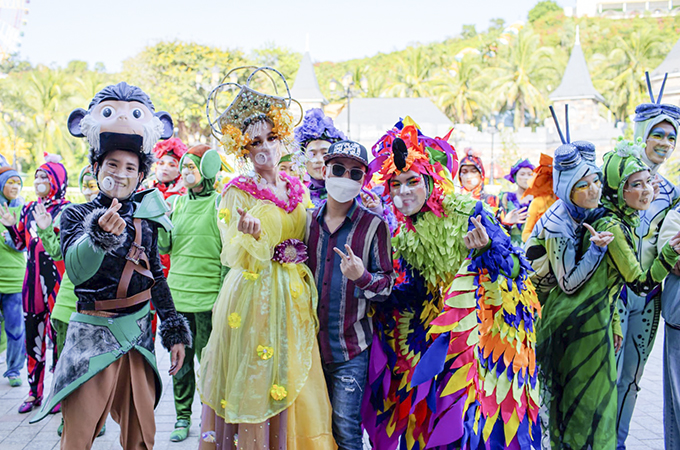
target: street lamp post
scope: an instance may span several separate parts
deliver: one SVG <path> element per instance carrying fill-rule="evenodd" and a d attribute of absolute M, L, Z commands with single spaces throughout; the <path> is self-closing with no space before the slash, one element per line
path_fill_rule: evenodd
<path fill-rule="evenodd" d="M 365 76 L 362 76 L 359 89 L 358 87 L 357 89 L 351 72 L 347 72 L 341 79 L 341 83 L 334 79 L 331 79 L 329 86 L 332 93 L 335 94 L 342 92 L 342 94 L 340 98 L 347 100 L 347 139 L 351 138 L 351 126 L 350 103 L 351 97 L 355 96 L 359 93 L 365 93 L 367 90 L 367 86 L 368 82 Z M 344 87 L 342 91 L 338 89 L 340 83 Z"/>

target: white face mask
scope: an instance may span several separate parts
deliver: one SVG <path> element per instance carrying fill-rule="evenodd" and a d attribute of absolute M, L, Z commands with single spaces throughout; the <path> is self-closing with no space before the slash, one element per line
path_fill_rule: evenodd
<path fill-rule="evenodd" d="M 326 179 L 325 186 L 329 195 L 336 201 L 340 203 L 345 203 L 350 201 L 358 196 L 361 190 L 362 185 L 359 182 L 346 178 L 331 177 Z"/>

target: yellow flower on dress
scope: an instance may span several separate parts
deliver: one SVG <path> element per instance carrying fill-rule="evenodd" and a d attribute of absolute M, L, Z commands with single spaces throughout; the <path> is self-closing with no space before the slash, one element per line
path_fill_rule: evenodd
<path fill-rule="evenodd" d="M 287 391 L 285 387 L 274 384 L 271 389 L 270 394 L 273 399 L 277 401 L 280 401 L 287 397 Z"/>
<path fill-rule="evenodd" d="M 259 278 L 259 274 L 254 272 L 247 271 L 243 271 L 243 277 L 248 280 L 253 281 L 258 279 Z"/>
<path fill-rule="evenodd" d="M 290 284 L 291 292 L 293 298 L 296 299 L 299 297 L 303 290 L 303 286 L 299 283 L 295 282 Z"/>
<path fill-rule="evenodd" d="M 226 409 L 227 403 L 228 402 L 224 399 L 222 399 L 220 403 L 222 409 Z"/>
<path fill-rule="evenodd" d="M 230 223 L 229 222 L 231 217 L 231 213 L 229 209 L 228 208 L 224 208 L 220 210 L 219 211 L 218 216 L 219 220 L 221 220 L 226 224 Z"/>
<path fill-rule="evenodd" d="M 234 312 L 235 313 L 231 313 L 228 317 L 228 324 L 232 329 L 239 328 L 241 325 L 241 317 L 238 313 Z"/>
<path fill-rule="evenodd" d="M 262 346 L 263 345 L 258 345 L 257 349 L 257 353 L 262 360 L 266 360 L 270 359 L 273 355 L 274 351 L 272 347 Z"/>

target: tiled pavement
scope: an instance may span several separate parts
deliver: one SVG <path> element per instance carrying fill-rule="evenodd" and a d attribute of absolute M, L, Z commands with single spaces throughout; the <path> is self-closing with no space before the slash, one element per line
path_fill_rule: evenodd
<path fill-rule="evenodd" d="M 27 391 L 25 370 L 22 376 L 25 384 L 19 388 L 10 388 L 5 379 L 0 379 L 0 450 L 46 450 L 59 448 L 59 439 L 56 432 L 60 422 L 60 414 L 51 416 L 36 424 L 28 424 L 30 414 L 20 416 L 16 411 Z M 639 397 L 631 426 L 631 432 L 627 442 L 627 448 L 631 450 L 646 450 L 663 449 L 663 420 L 662 415 L 663 397 L 662 364 L 663 322 L 641 384 L 642 390 Z M 159 367 L 165 389 L 159 406 L 156 411 L 156 449 L 165 450 L 175 450 L 196 449 L 198 445 L 200 411 L 198 395 L 194 403 L 190 437 L 182 443 L 171 443 L 169 439 L 175 420 L 171 381 L 167 373 L 169 365 L 169 354 L 157 343 L 157 351 Z M 121 449 L 119 442 L 119 426 L 109 417 L 107 421 L 107 431 L 105 435 L 97 439 L 92 448 L 96 450 Z M 6 370 L 3 353 L 0 357 L 0 374 Z M 47 374 L 46 389 L 51 388 L 51 376 Z"/>

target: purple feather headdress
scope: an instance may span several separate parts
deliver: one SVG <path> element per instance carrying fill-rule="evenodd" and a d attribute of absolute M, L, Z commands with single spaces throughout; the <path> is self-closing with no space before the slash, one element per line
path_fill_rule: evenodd
<path fill-rule="evenodd" d="M 346 139 L 345 135 L 334 126 L 332 119 L 324 115 L 323 111 L 318 108 L 307 110 L 301 125 L 294 130 L 294 137 L 296 142 L 303 150 L 309 142 L 316 140 L 325 140 L 332 143 Z"/>

